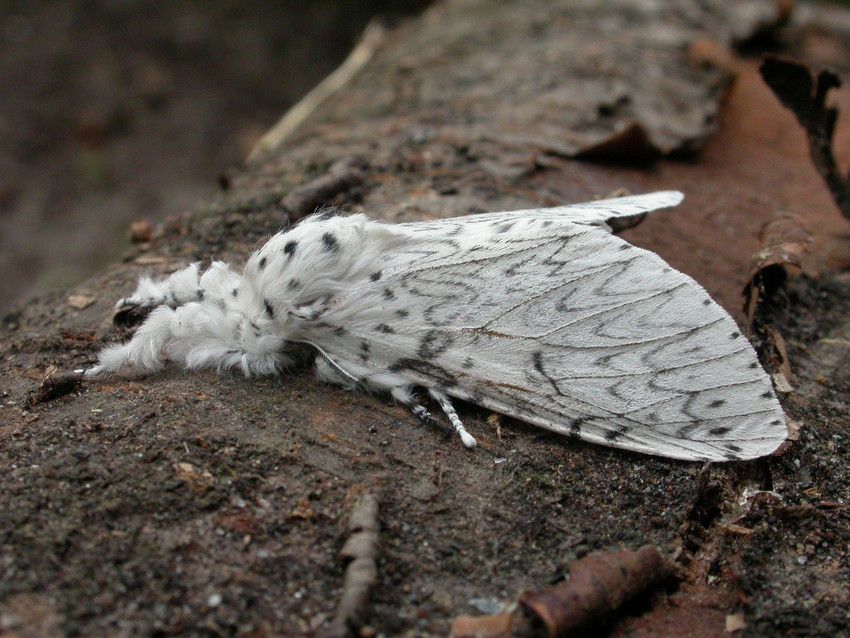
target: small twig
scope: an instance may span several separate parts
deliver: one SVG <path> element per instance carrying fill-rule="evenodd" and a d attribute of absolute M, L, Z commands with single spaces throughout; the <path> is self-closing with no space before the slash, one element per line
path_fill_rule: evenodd
<path fill-rule="evenodd" d="M 370 592 L 377 580 L 377 566 L 376 561 L 379 526 L 378 521 L 378 500 L 375 495 L 367 492 L 361 496 L 353 508 L 348 528 L 350 535 L 340 553 L 342 558 L 350 561 L 345 572 L 342 595 L 333 620 L 328 630 L 323 634 L 325 638 L 342 638 L 362 624 Z"/>
<path fill-rule="evenodd" d="M 827 70 L 821 70 L 815 78 L 807 66 L 795 62 L 774 57 L 766 57 L 760 68 L 761 76 L 785 107 L 792 111 L 807 133 L 811 155 L 814 165 L 825 181 L 843 215 L 850 220 L 850 173 L 844 178 L 838 167 L 833 148 L 833 139 L 838 113 L 837 107 L 827 107 L 826 102 L 829 91 L 842 85 L 838 76 Z"/>
<path fill-rule="evenodd" d="M 351 81 L 371 59 L 383 40 L 386 32 L 383 26 L 378 22 L 373 20 L 365 29 L 359 42 L 346 59 L 337 69 L 323 80 L 285 114 L 257 143 L 248 157 L 249 162 L 281 146 L 321 104 Z"/>

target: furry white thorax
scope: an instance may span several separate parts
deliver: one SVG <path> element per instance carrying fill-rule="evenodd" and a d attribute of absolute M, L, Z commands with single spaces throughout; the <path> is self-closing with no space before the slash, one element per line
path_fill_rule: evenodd
<path fill-rule="evenodd" d="M 396 226 L 375 222 L 361 214 L 344 217 L 321 213 L 307 218 L 288 232 L 279 232 L 249 258 L 240 276 L 225 263 L 215 260 L 203 274 L 197 262 L 159 282 L 142 276 L 135 294 L 116 303 L 117 310 L 127 306 L 150 306 L 155 308 L 130 342 L 105 349 L 100 355 L 98 365 L 86 372 L 91 376 L 130 365 L 149 370 L 158 370 L 169 360 L 191 370 L 211 367 L 220 370 L 239 368 L 246 376 L 274 374 L 293 363 L 286 351 L 287 342 L 310 342 L 302 327 L 326 319 L 342 324 L 354 317 L 365 318 L 372 314 L 368 296 L 343 306 L 334 303 L 339 294 L 374 272 L 378 256 L 412 238 Z M 344 383 L 349 382 L 320 355 L 317 373 L 322 380 Z M 369 369 L 378 390 L 400 385 L 396 375 L 376 375 Z"/>

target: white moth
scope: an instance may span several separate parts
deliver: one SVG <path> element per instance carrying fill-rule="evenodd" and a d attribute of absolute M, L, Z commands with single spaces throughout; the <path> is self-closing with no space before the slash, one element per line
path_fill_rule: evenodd
<path fill-rule="evenodd" d="M 786 437 L 785 418 L 770 381 L 732 318 L 691 278 L 671 268 L 660 257 L 612 235 L 606 221 L 677 205 L 681 192 L 656 193 L 560 207 L 478 215 L 428 222 L 390 224 L 374 221 L 361 214 L 347 216 L 319 213 L 276 235 L 250 257 L 241 275 L 218 261 L 202 274 L 196 263 L 158 282 L 143 277 L 134 295 L 118 302 L 116 310 L 155 308 L 128 343 L 105 348 L 87 377 L 129 366 L 155 371 L 168 359 L 187 368 L 239 368 L 246 374 L 273 374 L 293 363 L 292 351 L 306 343 L 314 350 L 319 379 L 387 393 L 425 420 L 431 417 L 416 401 L 413 388 L 423 386 L 440 405 L 468 448 L 476 445 L 453 409 L 449 396 L 464 400 L 559 433 L 609 446 L 680 459 L 699 460 L 749 459 L 772 453 Z"/>

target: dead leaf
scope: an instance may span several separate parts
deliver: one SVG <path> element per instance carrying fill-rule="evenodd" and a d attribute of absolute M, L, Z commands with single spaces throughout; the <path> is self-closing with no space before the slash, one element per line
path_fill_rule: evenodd
<path fill-rule="evenodd" d="M 725 631 L 728 633 L 738 632 L 746 627 L 746 623 L 743 614 L 739 613 L 727 615 L 725 621 Z"/>
<path fill-rule="evenodd" d="M 810 233 L 806 230 L 798 218 L 788 213 L 781 213 L 776 215 L 762 227 L 760 234 L 761 250 L 752 258 L 746 284 L 743 292 L 745 299 L 745 309 L 748 327 L 752 326 L 757 312 L 759 303 L 774 294 L 787 278 L 789 269 L 799 272 L 802 268 L 802 262 L 812 240 Z"/>
<path fill-rule="evenodd" d="M 75 309 L 80 310 L 84 309 L 95 303 L 97 297 L 87 294 L 73 294 L 68 297 L 67 300 L 68 305 Z"/>
<path fill-rule="evenodd" d="M 787 440 L 792 441 L 798 441 L 800 437 L 800 432 L 802 424 L 799 420 L 788 418 L 786 418 L 786 425 L 788 433 Z"/>
<path fill-rule="evenodd" d="M 454 619 L 451 626 L 450 634 L 451 638 L 509 638 L 513 637 L 514 613 L 502 613 L 497 615 L 476 617 L 468 616 L 459 616 Z"/>

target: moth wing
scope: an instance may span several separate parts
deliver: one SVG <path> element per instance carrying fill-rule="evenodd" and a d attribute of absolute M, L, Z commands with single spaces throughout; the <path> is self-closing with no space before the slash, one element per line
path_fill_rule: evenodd
<path fill-rule="evenodd" d="M 523 223 L 525 230 L 558 224 L 569 223 L 604 227 L 607 222 L 619 218 L 636 216 L 678 205 L 683 199 L 683 193 L 676 191 L 661 191 L 646 194 L 554 207 L 470 215 L 461 217 L 423 222 L 415 222 L 399 225 L 414 233 L 428 234 L 436 232 L 450 236 L 473 234 L 497 234 L 513 228 L 517 223 Z"/>
<path fill-rule="evenodd" d="M 545 227 L 516 225 L 499 234 L 467 231 L 453 235 L 410 233 L 409 241 L 379 256 L 375 275 L 348 290 L 337 302 L 345 335 L 316 331 L 315 338 L 335 359 L 397 373 L 413 384 L 440 389 L 450 395 L 554 431 L 596 443 L 680 459 L 721 460 L 752 458 L 773 452 L 786 437 L 783 412 L 749 342 L 740 333 L 733 319 L 690 277 L 669 267 L 657 254 L 635 247 L 595 225 L 563 223 Z"/>

